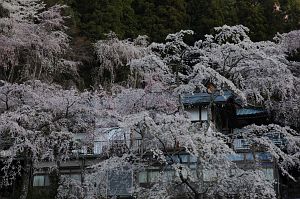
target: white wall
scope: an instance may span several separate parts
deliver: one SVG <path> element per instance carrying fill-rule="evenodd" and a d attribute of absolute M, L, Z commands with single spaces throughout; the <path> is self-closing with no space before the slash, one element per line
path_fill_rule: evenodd
<path fill-rule="evenodd" d="M 191 108 L 186 108 L 185 110 L 188 112 L 190 120 L 193 121 L 200 121 L 200 118 L 199 107 L 193 107 Z"/>

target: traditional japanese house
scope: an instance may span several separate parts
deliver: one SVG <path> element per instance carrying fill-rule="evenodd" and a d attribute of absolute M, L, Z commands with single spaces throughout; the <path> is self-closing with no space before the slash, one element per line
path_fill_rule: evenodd
<path fill-rule="evenodd" d="M 235 98 L 234 94 L 231 91 L 227 90 L 222 92 L 218 91 L 213 93 L 196 93 L 192 95 L 187 95 L 183 96 L 182 102 L 192 122 L 210 122 L 214 123 L 217 129 L 222 132 L 226 134 L 230 133 L 234 127 L 235 118 L 236 114 L 236 105 L 234 100 Z"/>
<path fill-rule="evenodd" d="M 192 95 L 185 95 L 182 100 L 185 110 L 189 115 L 189 117 L 192 122 L 198 122 L 203 123 L 212 122 L 219 131 L 227 135 L 231 138 L 227 143 L 235 150 L 236 154 L 229 157 L 229 159 L 235 162 L 241 168 L 246 170 L 249 169 L 257 169 L 261 170 L 269 181 L 274 181 L 275 179 L 274 187 L 279 197 L 280 196 L 279 179 L 279 173 L 273 158 L 270 153 L 267 152 L 262 149 L 256 149 L 254 150 L 250 148 L 247 140 L 237 136 L 242 133 L 243 129 L 242 128 L 248 125 L 255 124 L 257 125 L 268 124 L 269 118 L 268 112 L 264 108 L 247 106 L 248 107 L 242 107 L 239 99 L 230 91 L 227 90 L 222 92 L 219 91 L 215 91 L 211 93 L 196 93 Z M 283 141 L 278 133 L 277 137 L 275 133 L 270 133 L 270 138 L 275 144 L 282 145 Z"/>

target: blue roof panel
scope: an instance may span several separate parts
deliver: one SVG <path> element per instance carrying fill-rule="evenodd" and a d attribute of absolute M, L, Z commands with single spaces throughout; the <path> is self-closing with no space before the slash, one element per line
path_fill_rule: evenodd
<path fill-rule="evenodd" d="M 231 97 L 233 97 L 233 93 L 230 91 L 224 91 L 222 96 L 219 92 L 212 95 L 208 93 L 196 93 L 192 95 L 187 95 L 183 96 L 182 101 L 183 104 L 186 105 L 190 105 L 205 104 L 209 104 L 211 100 L 212 100 L 217 103 L 224 103 Z"/>
<path fill-rule="evenodd" d="M 265 114 L 267 113 L 265 109 L 259 108 L 240 108 L 242 109 L 237 109 L 237 113 L 236 111 L 237 116 L 243 116 L 252 115 Z"/>

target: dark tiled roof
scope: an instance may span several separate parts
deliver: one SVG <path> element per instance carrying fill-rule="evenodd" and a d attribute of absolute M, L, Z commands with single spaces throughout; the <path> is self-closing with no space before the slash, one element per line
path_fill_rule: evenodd
<path fill-rule="evenodd" d="M 182 101 L 183 104 L 186 105 L 194 105 L 209 104 L 212 99 L 215 103 L 225 103 L 229 98 L 233 97 L 233 93 L 230 91 L 224 91 L 222 96 L 219 92 L 218 92 L 212 95 L 208 93 L 196 93 L 192 95 L 187 95 L 183 96 Z"/>
<path fill-rule="evenodd" d="M 239 116 L 247 116 L 256 115 L 267 114 L 267 111 L 265 109 L 261 108 L 254 108 L 250 107 L 247 107 L 243 108 L 237 109 L 236 115 Z"/>

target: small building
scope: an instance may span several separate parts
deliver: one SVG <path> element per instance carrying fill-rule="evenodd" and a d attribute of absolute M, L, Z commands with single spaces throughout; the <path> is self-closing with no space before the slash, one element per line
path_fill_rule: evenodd
<path fill-rule="evenodd" d="M 227 134 L 231 132 L 234 126 L 234 124 L 236 113 L 235 95 L 231 91 L 227 90 L 222 92 L 218 91 L 213 93 L 195 93 L 192 95 L 187 95 L 183 96 L 182 101 L 185 110 L 189 115 L 192 122 L 210 122 L 214 123 L 217 129 L 222 132 Z"/>
<path fill-rule="evenodd" d="M 269 113 L 264 109 L 260 107 L 254 107 L 250 106 L 242 107 L 240 101 L 232 92 L 227 90 L 222 92 L 213 90 L 215 91 L 212 93 L 195 93 L 191 95 L 187 95 L 183 96 L 182 101 L 185 110 L 188 114 L 191 121 L 196 122 L 205 123 L 212 122 L 219 131 L 229 136 L 228 144 L 235 150 L 236 154 L 229 157 L 229 159 L 236 163 L 238 167 L 245 170 L 252 169 L 257 169 L 263 172 L 267 180 L 274 182 L 274 188 L 278 195 L 280 195 L 280 189 L 279 185 L 280 181 L 280 175 L 276 166 L 276 163 L 270 153 L 267 152 L 262 149 L 258 149 L 254 151 L 250 148 L 247 140 L 235 136 L 243 131 L 243 127 L 253 124 L 260 125 L 269 123 Z M 276 132 L 270 133 L 269 138 L 277 145 L 283 145 L 284 143 L 279 134 L 276 137 Z M 235 135 L 234 137 L 230 135 Z"/>

